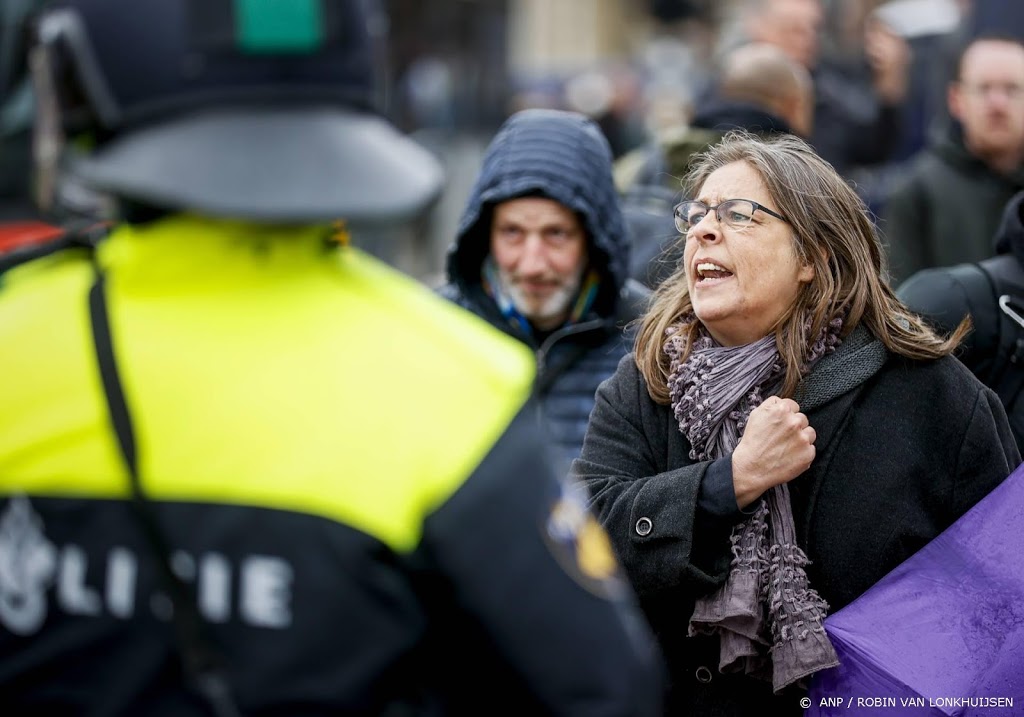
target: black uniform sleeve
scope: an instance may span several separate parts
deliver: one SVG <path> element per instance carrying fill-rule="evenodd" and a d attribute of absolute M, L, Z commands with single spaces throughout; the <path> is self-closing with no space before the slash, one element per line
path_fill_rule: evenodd
<path fill-rule="evenodd" d="M 433 603 L 448 603 L 448 643 L 465 646 L 449 652 L 453 660 L 443 671 L 459 675 L 463 690 L 500 700 L 500 704 L 463 705 L 464 710 L 480 715 L 495 712 L 564 715 L 659 715 L 663 676 L 662 659 L 633 593 L 618 568 L 606 536 L 587 507 L 583 487 L 555 477 L 535 419 L 536 407 L 527 405 L 470 478 L 425 522 L 422 550 L 440 577 Z M 466 686 L 460 666 L 469 668 L 476 675 L 471 686 Z"/>

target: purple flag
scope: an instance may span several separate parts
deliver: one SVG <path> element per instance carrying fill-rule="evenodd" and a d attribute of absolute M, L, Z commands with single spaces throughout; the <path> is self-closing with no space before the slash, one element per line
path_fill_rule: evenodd
<path fill-rule="evenodd" d="M 917 717 L 1001 717 L 1024 714 L 1024 463 L 1001 484 L 949 528 L 853 602 L 826 619 L 825 626 L 840 659 L 840 666 L 817 673 L 812 681 L 806 714 L 817 716 L 910 715 Z"/>

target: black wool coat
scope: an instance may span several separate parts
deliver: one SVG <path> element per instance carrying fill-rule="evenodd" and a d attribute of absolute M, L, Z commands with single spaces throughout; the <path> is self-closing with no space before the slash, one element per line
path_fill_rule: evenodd
<path fill-rule="evenodd" d="M 816 431 L 817 455 L 810 469 L 789 483 L 798 541 L 812 562 L 807 568 L 810 582 L 835 611 L 846 605 L 941 532 L 1006 477 L 1021 460 L 999 399 L 956 360 L 912 361 L 889 354 L 865 329 L 856 329 L 834 353 L 819 361 L 794 396 Z M 730 560 L 729 539 L 733 521 L 712 518 L 696 509 L 698 492 L 709 463 L 689 459 L 690 446 L 668 406 L 654 403 L 631 355 L 622 360 L 615 375 L 601 385 L 581 456 L 572 467 L 589 488 L 595 508 L 638 595 L 668 662 L 671 682 L 667 715 L 719 715 L 802 714 L 797 687 L 774 697 L 769 684 L 747 676 L 719 673 L 717 638 L 687 636 L 687 625 L 696 597 L 711 592 L 725 580 Z"/>

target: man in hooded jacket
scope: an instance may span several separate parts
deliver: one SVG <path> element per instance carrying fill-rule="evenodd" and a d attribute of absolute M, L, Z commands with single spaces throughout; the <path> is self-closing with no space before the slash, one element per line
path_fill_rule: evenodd
<path fill-rule="evenodd" d="M 639 315 L 649 292 L 636 281 L 627 280 L 629 243 L 612 176 L 612 156 L 608 142 L 595 123 L 580 113 L 531 108 L 514 114 L 502 126 L 488 148 L 459 225 L 457 236 L 447 256 L 447 284 L 440 293 L 532 348 L 538 361 L 535 388 L 550 435 L 568 465 L 579 454 L 598 384 L 612 373 L 631 345 L 623 327 Z"/>

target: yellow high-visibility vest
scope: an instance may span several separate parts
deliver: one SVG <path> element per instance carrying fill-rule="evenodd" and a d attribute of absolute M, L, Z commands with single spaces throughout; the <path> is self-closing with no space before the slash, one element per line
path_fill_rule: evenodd
<path fill-rule="evenodd" d="M 328 231 L 318 227 L 271 227 L 182 215 L 144 226 L 120 226 L 98 249 L 96 260 L 104 270 L 113 344 L 138 447 L 138 467 L 147 497 L 157 501 L 190 501 L 266 507 L 324 516 L 372 535 L 400 552 L 416 546 L 422 518 L 460 487 L 527 399 L 535 364 L 528 348 L 355 249 L 329 241 Z M 0 493 L 126 499 L 129 480 L 114 437 L 94 353 L 87 297 L 95 277 L 92 261 L 84 250 L 68 250 L 11 269 L 0 280 Z"/>

